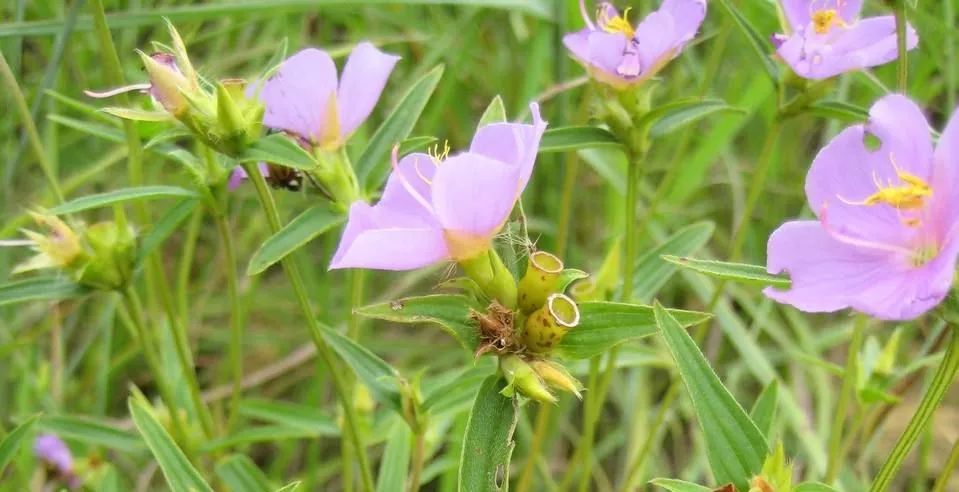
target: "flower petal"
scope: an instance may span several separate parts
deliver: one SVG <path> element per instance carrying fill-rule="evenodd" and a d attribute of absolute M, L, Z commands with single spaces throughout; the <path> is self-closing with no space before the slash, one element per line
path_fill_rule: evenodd
<path fill-rule="evenodd" d="M 341 129 L 344 139 L 354 131 L 370 114 L 379 99 L 388 78 L 400 57 L 382 52 L 369 42 L 361 42 L 354 48 L 344 67 L 338 90 L 337 101 Z"/>
<path fill-rule="evenodd" d="M 308 47 L 285 60 L 275 75 L 263 84 L 259 97 L 265 104 L 264 125 L 273 129 L 290 131 L 304 138 L 315 142 L 323 132 L 327 106 L 331 95 L 335 93 L 337 85 L 337 71 L 332 59 L 326 52 Z"/>
<path fill-rule="evenodd" d="M 416 217 L 396 212 L 380 206 L 373 207 L 359 200 L 351 206 L 347 225 L 330 265 L 330 269 L 351 268 L 362 268 L 399 271 L 420 268 L 441 261 L 449 256 L 442 230 Z"/>
<path fill-rule="evenodd" d="M 847 23 L 851 24 L 857 19 L 861 10 L 863 2 L 862 0 L 781 0 L 781 4 L 788 23 L 793 30 L 799 30 L 805 28 L 811 21 L 811 13 L 819 9 L 834 9 L 838 10 L 840 17 Z"/>
<path fill-rule="evenodd" d="M 618 33 L 611 33 L 600 31 L 593 31 L 588 34 L 587 42 L 588 46 L 587 63 L 591 66 L 604 72 L 618 77 L 616 70 L 622 62 L 623 56 L 627 41 L 626 37 Z"/>
<path fill-rule="evenodd" d="M 546 122 L 542 120 L 538 104 L 532 103 L 530 107 L 533 124 L 505 123 L 496 123 L 484 126 L 477 131 L 472 141 L 469 151 L 478 154 L 518 167 L 520 171 L 520 190 L 524 189 L 532 173 L 541 137 L 547 126 Z"/>
<path fill-rule="evenodd" d="M 869 121 L 866 125 L 866 131 L 880 138 L 881 146 L 878 151 L 891 163 L 893 159 L 898 168 L 927 180 L 931 179 L 933 171 L 933 149 L 929 124 L 919 107 L 907 97 L 897 94 L 891 94 L 876 101 L 870 109 Z M 892 178 L 894 173 L 889 173 Z"/>
<path fill-rule="evenodd" d="M 566 47 L 577 61 L 586 65 L 590 65 L 589 46 L 589 34 L 594 31 L 587 28 L 564 35 L 563 42 Z"/>
<path fill-rule="evenodd" d="M 811 9 L 810 0 L 780 0 L 780 4 L 787 21 L 792 30 L 798 30 L 803 28 L 811 22 Z"/>
<path fill-rule="evenodd" d="M 674 46 L 678 48 L 695 37 L 705 17 L 707 8 L 705 0 L 665 0 L 659 9 L 660 12 L 668 13 L 671 17 L 673 21 L 673 32 L 672 34 Z"/>
<path fill-rule="evenodd" d="M 450 232 L 488 240 L 497 233 L 508 217 L 519 195 L 520 168 L 503 163 L 478 154 L 466 152 L 449 158 L 439 166 L 433 181 L 433 207 L 437 218 L 444 229 Z"/>
<path fill-rule="evenodd" d="M 956 108 L 939 138 L 939 144 L 936 148 L 933 160 L 932 190 L 959 190 L 959 108 Z M 933 196 L 933 215 L 938 222 L 938 228 L 946 234 L 953 233 L 959 224 L 959 193 L 941 193 Z"/>
<path fill-rule="evenodd" d="M 414 153 L 403 157 L 390 175 L 378 205 L 407 215 L 416 216 L 427 222 L 435 222 L 431 210 L 426 207 L 431 206 L 432 194 L 431 186 L 437 167 L 432 157 L 423 153 Z M 415 197 L 411 193 L 415 193 L 419 196 Z"/>
<path fill-rule="evenodd" d="M 645 17 L 636 28 L 634 39 L 638 42 L 638 48 L 642 73 L 645 75 L 657 66 L 661 66 L 663 62 L 671 59 L 678 53 L 678 49 L 683 43 L 677 36 L 675 21 L 670 13 L 661 8 Z"/>

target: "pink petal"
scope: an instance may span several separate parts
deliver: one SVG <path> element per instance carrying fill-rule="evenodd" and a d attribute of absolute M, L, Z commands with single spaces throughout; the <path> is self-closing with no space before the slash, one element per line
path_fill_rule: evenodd
<path fill-rule="evenodd" d="M 508 217 L 519 195 L 520 169 L 478 154 L 468 152 L 451 157 L 440 165 L 433 180 L 433 207 L 437 218 L 445 230 L 458 234 L 489 239 L 498 232 Z"/>
<path fill-rule="evenodd" d="M 693 39 L 696 35 L 705 17 L 707 6 L 705 0 L 665 0 L 660 7 L 658 11 L 668 13 L 672 19 L 673 23 L 673 34 L 674 46 L 680 46 Z"/>
<path fill-rule="evenodd" d="M 449 255 L 442 230 L 424 221 L 420 218 L 393 211 L 381 206 L 372 207 L 359 200 L 351 206 L 347 225 L 330 265 L 330 269 L 351 268 L 360 268 L 401 271 L 424 267 L 447 258 Z"/>
<path fill-rule="evenodd" d="M 423 153 L 414 153 L 403 157 L 399 162 L 389 177 L 378 205 L 396 211 L 413 216 L 417 216 L 426 221 L 436 222 L 431 211 L 424 205 L 430 205 L 432 201 L 432 190 L 430 184 L 433 180 L 437 167 L 432 157 Z M 417 194 L 419 198 L 412 196 L 411 191 Z"/>
<path fill-rule="evenodd" d="M 672 58 L 678 53 L 678 48 L 684 43 L 679 40 L 674 19 L 671 14 L 661 8 L 660 10 L 650 13 L 636 28 L 634 39 L 638 42 L 638 46 L 642 70 L 644 74 Z"/>
<path fill-rule="evenodd" d="M 895 160 L 898 167 L 903 170 L 929 181 L 932 175 L 933 159 L 933 150 L 930 129 L 927 121 L 920 108 L 907 97 L 897 94 L 892 94 L 883 97 L 874 103 L 870 110 L 870 115 L 866 130 L 880 139 L 882 144 L 878 152 L 882 153 L 885 158 Z"/>
<path fill-rule="evenodd" d="M 599 31 L 593 31 L 588 34 L 587 45 L 588 43 L 588 57 L 587 61 L 590 66 L 618 77 L 616 74 L 616 69 L 622 61 L 624 50 L 626 46 L 627 40 L 622 34 Z"/>
<path fill-rule="evenodd" d="M 478 154 L 518 167 L 520 171 L 520 190 L 524 189 L 532 173 L 541 137 L 547 126 L 546 122 L 542 120 L 538 104 L 532 103 L 530 107 L 533 124 L 503 123 L 496 123 L 484 126 L 477 131 L 472 141 L 469 151 Z"/>
<path fill-rule="evenodd" d="M 811 0 L 779 0 L 787 21 L 792 30 L 797 30 L 806 27 L 811 21 Z"/>
<path fill-rule="evenodd" d="M 400 57 L 382 52 L 369 42 L 362 42 L 356 46 L 347 60 L 339 86 L 337 100 L 341 131 L 344 138 L 352 133 L 369 116 L 380 97 L 389 76 Z"/>
<path fill-rule="evenodd" d="M 941 135 L 933 157 L 934 161 L 933 177 L 931 183 L 933 190 L 954 190 L 950 192 L 934 194 L 933 205 L 933 216 L 937 219 L 939 230 L 955 234 L 959 220 L 959 194 L 953 191 L 959 189 L 959 108 L 953 111 L 952 116 Z"/>
<path fill-rule="evenodd" d="M 260 96 L 265 105 L 264 125 L 274 129 L 290 131 L 306 139 L 316 142 L 323 133 L 326 119 L 328 102 L 335 93 L 337 85 L 337 72 L 333 61 L 326 52 L 312 48 L 308 48 L 293 55 L 284 62 L 276 73 L 263 85 Z"/>

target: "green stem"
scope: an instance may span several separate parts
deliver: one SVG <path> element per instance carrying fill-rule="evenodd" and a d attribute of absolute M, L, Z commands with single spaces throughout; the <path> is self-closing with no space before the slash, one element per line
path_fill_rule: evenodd
<path fill-rule="evenodd" d="M 843 426 L 847 416 L 846 412 L 855 392 L 858 364 L 858 358 L 865 326 L 868 319 L 865 315 L 859 314 L 856 319 L 848 349 L 846 366 L 830 432 L 829 454 L 825 482 L 830 484 L 837 478 L 843 457 Z"/>
<path fill-rule="evenodd" d="M 227 217 L 221 210 L 213 213 L 223 250 L 228 293 L 230 305 L 230 325 L 231 333 L 229 347 L 229 359 L 232 377 L 232 386 L 227 431 L 232 428 L 239 414 L 239 406 L 242 393 L 243 367 L 243 347 L 244 329 L 242 312 L 243 308 L 239 292 L 236 265 L 237 265 L 235 248 L 231 230 Z"/>
<path fill-rule="evenodd" d="M 413 454 L 411 464 L 409 488 L 409 492 L 418 492 L 420 488 L 420 482 L 425 460 L 425 429 L 416 429 L 414 440 Z"/>
<path fill-rule="evenodd" d="M 908 56 L 907 39 L 908 29 L 906 7 L 906 0 L 898 0 L 895 11 L 896 32 L 897 40 L 898 61 L 897 68 L 897 84 L 899 92 L 904 94 L 907 92 L 908 70 Z"/>
<path fill-rule="evenodd" d="M 930 422 L 934 412 L 944 396 L 959 369 L 959 328 L 952 326 L 951 341 L 941 362 L 915 413 L 874 480 L 869 492 L 883 492 L 890 485 L 902 463 L 921 433 Z"/>
<path fill-rule="evenodd" d="M 323 338 L 320 324 L 315 317 L 301 273 L 292 256 L 288 256 L 280 262 L 294 290 L 296 297 L 307 323 L 310 334 L 318 353 L 330 372 L 330 376 L 334 386 L 334 390 L 343 410 L 346 433 L 357 453 L 364 489 L 368 492 L 374 491 L 374 482 L 359 429 L 358 419 L 350 401 L 348 389 L 343 376 L 338 370 L 336 357 Z M 281 228 L 280 217 L 273 198 L 263 177 L 252 163 L 243 165 L 254 186 L 272 232 L 277 233 Z"/>
<path fill-rule="evenodd" d="M 129 314 L 130 319 L 142 347 L 142 352 L 159 388 L 160 395 L 167 409 L 171 424 L 172 432 L 175 440 L 186 447 L 189 455 L 190 446 L 186 446 L 189 442 L 186 438 L 185 428 L 178 411 L 179 407 L 174 396 L 173 390 L 164 375 L 162 364 L 158 358 L 159 350 L 155 344 L 151 332 L 147 329 L 143 305 L 133 287 L 127 286 L 121 292 L 124 301 L 124 305 Z"/>
<path fill-rule="evenodd" d="M 25 97 L 18 84 L 15 76 L 4 55 L 0 51 L 0 77 L 3 81 L 6 91 L 11 98 L 25 128 L 30 145 L 36 157 L 42 172 L 53 194 L 58 202 L 63 202 L 64 198 L 52 165 L 45 152 L 43 143 L 39 135 L 37 128 L 28 108 Z"/>
<path fill-rule="evenodd" d="M 955 442 L 943 469 L 938 476 L 934 485 L 932 492 L 945 492 L 948 484 L 953 474 L 953 471 L 959 461 L 959 438 Z"/>

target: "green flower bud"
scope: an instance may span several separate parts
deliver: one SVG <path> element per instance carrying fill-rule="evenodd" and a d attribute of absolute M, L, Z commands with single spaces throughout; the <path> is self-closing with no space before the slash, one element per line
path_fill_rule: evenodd
<path fill-rule="evenodd" d="M 578 325 L 580 319 L 580 315 L 577 304 L 568 296 L 561 294 L 552 294 L 547 299 L 545 305 L 531 314 L 527 318 L 522 336 L 522 340 L 528 350 L 537 353 L 547 353 L 553 350 L 561 341 L 568 331 Z"/>
<path fill-rule="evenodd" d="M 750 480 L 750 492 L 792 492 L 793 488 L 792 483 L 793 469 L 793 465 L 787 462 L 783 446 L 781 441 L 772 453 L 768 455 L 759 474 Z"/>
<path fill-rule="evenodd" d="M 527 269 L 519 284 L 519 306 L 523 313 L 531 313 L 544 305 L 548 296 L 556 291 L 560 276 L 564 268 L 563 262 L 556 256 L 544 251 L 538 251 L 529 255 Z"/>
<path fill-rule="evenodd" d="M 22 242 L 16 240 L 17 245 L 30 245 L 37 254 L 26 261 L 17 265 L 11 273 L 15 274 L 39 269 L 54 268 L 65 269 L 83 260 L 84 254 L 78 234 L 59 217 L 38 211 L 28 213 L 38 225 L 42 226 L 47 230 L 47 234 L 26 230 L 21 231 L 27 236 L 27 240 Z"/>
<path fill-rule="evenodd" d="M 191 83 L 181 72 L 173 60 L 172 56 L 166 53 L 157 53 L 152 56 L 138 50 L 151 83 L 150 93 L 165 110 L 178 119 L 191 107 L 186 94 L 190 92 Z"/>
<path fill-rule="evenodd" d="M 117 289 L 123 287 L 131 277 L 136 258 L 135 235 L 129 227 L 112 222 L 101 222 L 88 227 L 83 234 L 83 241 L 89 251 L 89 257 L 85 263 L 75 270 L 75 275 L 79 283 L 95 288 L 107 290 Z"/>
<path fill-rule="evenodd" d="M 516 282 L 511 273 L 495 250 L 491 248 L 474 257 L 459 261 L 459 265 L 467 276 L 475 282 L 489 299 L 496 300 L 506 308 L 513 309 L 517 306 L 517 287 Z"/>
<path fill-rule="evenodd" d="M 508 384 L 501 392 L 504 396 L 511 397 L 518 393 L 531 399 L 542 402 L 554 403 L 558 400 L 550 393 L 543 381 L 528 363 L 518 356 L 510 355 L 500 359 L 501 367 Z"/>
<path fill-rule="evenodd" d="M 547 360 L 533 360 L 528 363 L 541 379 L 550 387 L 573 393 L 577 398 L 582 399 L 581 391 L 585 388 L 579 381 L 569 373 L 563 365 Z"/>

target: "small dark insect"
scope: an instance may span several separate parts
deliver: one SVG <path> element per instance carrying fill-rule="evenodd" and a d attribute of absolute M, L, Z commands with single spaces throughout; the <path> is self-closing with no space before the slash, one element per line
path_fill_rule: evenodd
<path fill-rule="evenodd" d="M 267 166 L 269 172 L 265 179 L 273 188 L 284 189 L 292 191 L 298 191 L 302 189 L 303 181 L 304 177 L 302 172 L 296 169 L 268 163 Z"/>
<path fill-rule="evenodd" d="M 478 357 L 488 352 L 504 353 L 519 351 L 519 344 L 516 338 L 514 328 L 514 313 L 495 301 L 487 309 L 486 314 L 475 311 L 471 311 L 470 318 L 477 322 L 480 334 L 480 342 L 474 355 Z"/>

